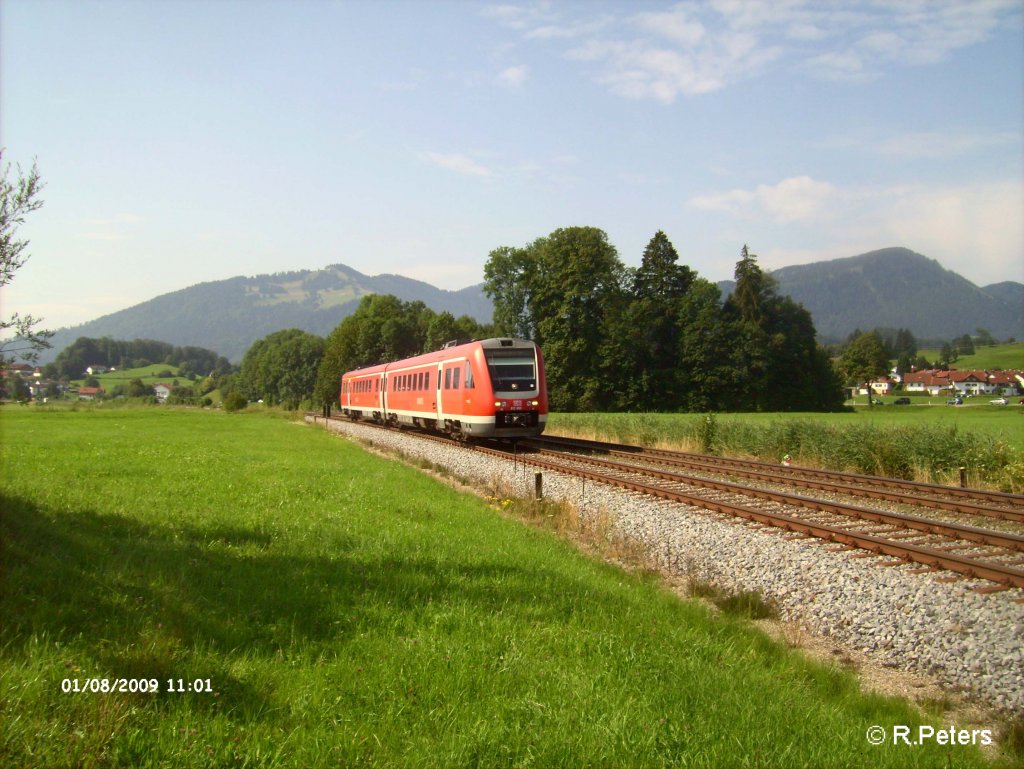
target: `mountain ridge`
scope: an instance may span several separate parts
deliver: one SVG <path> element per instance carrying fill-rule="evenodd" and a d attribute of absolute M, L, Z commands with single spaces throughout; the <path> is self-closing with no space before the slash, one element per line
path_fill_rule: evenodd
<path fill-rule="evenodd" d="M 422 281 L 391 274 L 367 276 L 345 265 L 335 264 L 319 270 L 300 270 L 252 276 L 240 276 L 194 284 L 76 326 L 59 329 L 51 340 L 52 347 L 39 360 L 46 362 L 79 337 L 110 337 L 118 339 L 150 338 L 181 346 L 190 345 L 213 350 L 238 363 L 252 342 L 276 331 L 293 327 L 325 336 L 356 308 L 364 295 L 388 292 L 405 301 L 421 301 L 436 312 L 449 311 L 455 316 L 469 315 L 482 322 L 490 322 L 492 310 L 480 284 L 456 291 L 439 289 Z"/>
<path fill-rule="evenodd" d="M 838 342 L 855 329 L 888 328 L 906 328 L 921 340 L 948 340 L 983 327 L 999 338 L 1024 337 L 1024 285 L 1010 280 L 980 288 L 957 273 L 943 267 L 938 261 L 903 247 L 889 247 L 850 257 L 779 268 L 768 272 L 777 281 L 777 292 L 803 305 L 812 315 L 820 339 Z M 731 291 L 732 281 L 718 283 L 725 294 Z"/>
<path fill-rule="evenodd" d="M 368 276 L 344 264 L 333 264 L 318 270 L 299 270 L 252 276 L 239 276 L 196 284 L 76 326 L 59 329 L 51 341 L 54 346 L 39 358 L 45 363 L 80 336 L 122 339 L 150 338 L 180 346 L 206 347 L 238 363 L 253 341 L 292 326 L 324 337 L 357 307 L 363 295 L 389 292 L 404 301 L 420 301 L 436 312 L 451 312 L 454 316 L 469 315 L 481 323 L 491 322 L 493 308 L 480 283 L 457 291 L 442 290 L 422 281 L 391 274 Z M 1024 284 L 1008 280 L 981 288 L 930 258 L 899 246 L 844 258 L 785 267 L 769 272 L 777 281 L 777 293 L 790 296 L 811 312 L 820 339 L 830 342 L 843 340 L 853 329 L 908 328 L 920 341 L 948 340 L 983 327 L 999 339 L 1024 337 Z M 724 296 L 731 292 L 732 281 L 718 282 Z"/>

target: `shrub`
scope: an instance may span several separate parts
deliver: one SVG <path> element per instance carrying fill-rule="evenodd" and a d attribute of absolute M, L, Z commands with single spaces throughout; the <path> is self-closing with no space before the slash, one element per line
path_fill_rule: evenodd
<path fill-rule="evenodd" d="M 223 408 L 228 412 L 234 412 L 242 410 L 246 408 L 248 404 L 247 399 L 240 392 L 234 391 L 225 396 L 223 400 Z"/>

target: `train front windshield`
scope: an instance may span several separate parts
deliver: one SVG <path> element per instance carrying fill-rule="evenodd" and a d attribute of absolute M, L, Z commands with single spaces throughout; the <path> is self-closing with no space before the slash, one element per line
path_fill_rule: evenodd
<path fill-rule="evenodd" d="M 494 392 L 513 392 L 536 391 L 537 387 L 536 361 L 532 349 L 487 349 L 485 354 Z"/>

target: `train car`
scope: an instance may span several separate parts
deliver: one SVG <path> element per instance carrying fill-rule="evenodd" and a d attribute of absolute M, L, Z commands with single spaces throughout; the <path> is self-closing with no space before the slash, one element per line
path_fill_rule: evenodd
<path fill-rule="evenodd" d="M 353 419 L 364 419 L 446 432 L 460 439 L 529 437 L 541 434 L 546 426 L 548 404 L 542 352 L 532 341 L 509 338 L 494 338 L 458 344 L 453 343 L 440 350 L 411 358 L 351 371 L 342 375 L 340 404 L 342 413 Z"/>

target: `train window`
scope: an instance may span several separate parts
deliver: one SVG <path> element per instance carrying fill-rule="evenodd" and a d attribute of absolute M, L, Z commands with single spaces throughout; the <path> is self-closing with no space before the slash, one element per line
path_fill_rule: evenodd
<path fill-rule="evenodd" d="M 537 389 L 536 366 L 535 357 L 531 349 L 487 349 L 485 353 L 492 385 L 495 392 L 507 392 L 530 391 Z"/>
<path fill-rule="evenodd" d="M 453 369 L 453 374 L 452 379 L 453 389 L 459 389 L 460 384 L 461 372 L 461 367 L 457 367 Z"/>
<path fill-rule="evenodd" d="M 445 382 L 444 387 L 446 390 L 451 388 L 451 375 L 452 369 L 445 369 Z"/>
<path fill-rule="evenodd" d="M 464 385 L 466 389 L 470 389 L 475 388 L 475 385 L 471 365 L 467 360 L 465 381 Z"/>

